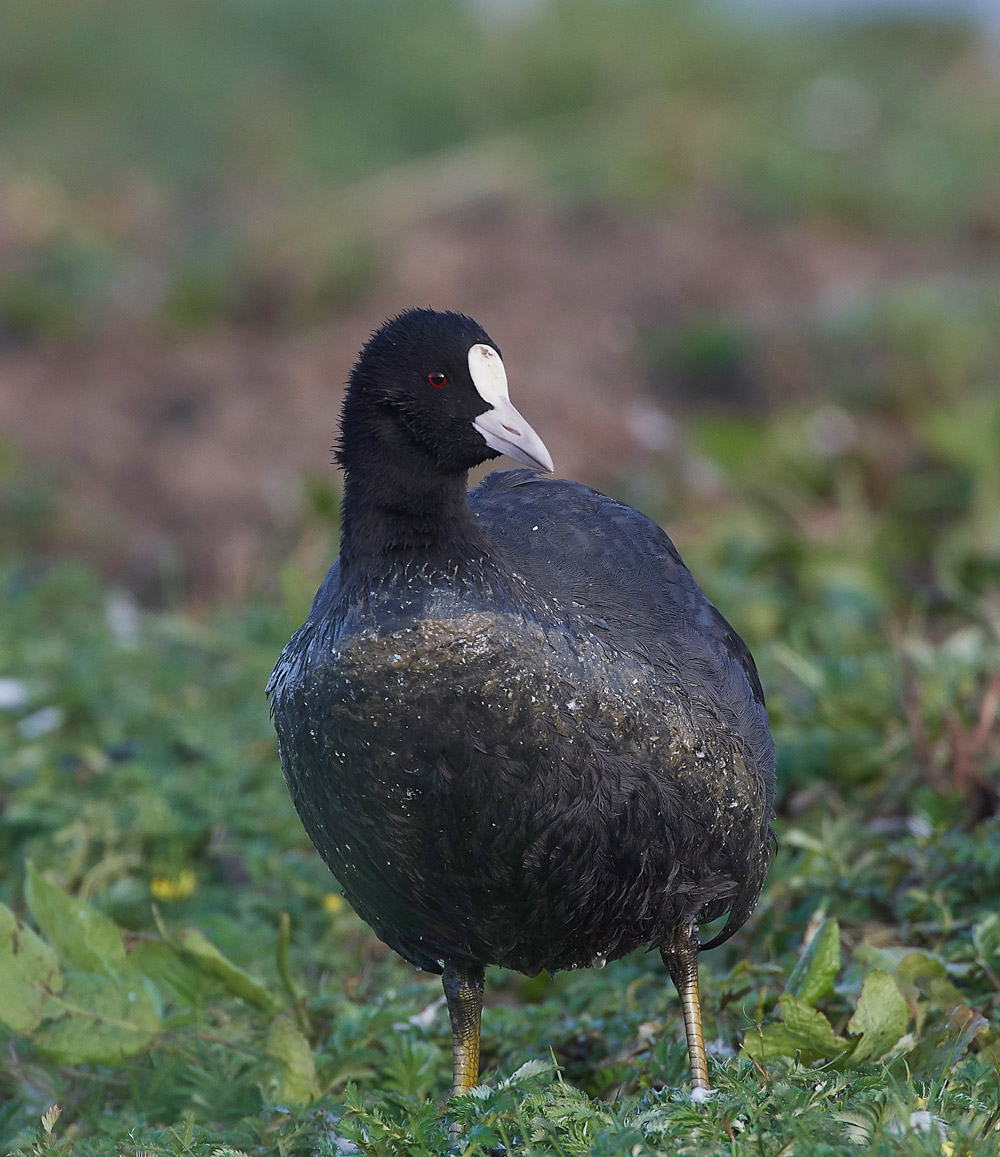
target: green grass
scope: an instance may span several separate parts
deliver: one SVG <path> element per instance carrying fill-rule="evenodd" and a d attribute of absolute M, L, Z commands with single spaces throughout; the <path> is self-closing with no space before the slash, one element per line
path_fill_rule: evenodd
<path fill-rule="evenodd" d="M 1000 824 L 996 812 L 1000 744 L 989 717 L 1000 654 L 1000 296 L 984 282 L 907 284 L 846 309 L 768 323 L 711 312 L 644 329 L 636 358 L 673 413 L 693 396 L 678 447 L 654 467 L 622 477 L 618 493 L 665 521 L 704 587 L 751 644 L 765 683 L 779 754 L 778 853 L 757 913 L 733 941 L 703 959 L 702 979 L 715 1099 L 692 1104 L 677 999 L 654 954 L 552 978 L 489 972 L 483 1042 L 485 1089 L 447 1105 L 451 1041 L 437 983 L 392 957 L 347 908 L 296 819 L 282 782 L 262 689 L 277 653 L 302 616 L 320 575 L 286 565 L 271 594 L 237 606 L 141 612 L 77 564 L 50 561 L 60 524 L 59 495 L 9 451 L 0 460 L 0 676 L 24 696 L 0 713 L 0 959 L 0 1152 L 89 1155 L 445 1153 L 451 1119 L 466 1125 L 457 1152 L 824 1154 L 997 1154 L 1000 1116 Z M 8 242 L 0 288 L 2 334 L 31 341 L 66 341 L 127 306 L 174 333 L 236 320 L 281 324 L 325 316 L 358 297 L 378 270 L 380 229 L 428 172 L 458 175 L 516 142 L 522 185 L 559 189 L 569 205 L 626 205 L 645 213 L 705 199 L 765 228 L 791 219 L 943 244 L 996 237 L 998 85 L 969 32 L 945 25 L 763 29 L 723 23 L 690 4 L 560 2 L 494 26 L 453 0 L 417 4 L 363 2 L 107 4 L 62 1 L 5 10 L 0 69 Z M 304 521 L 335 552 L 336 498 L 326 480 L 306 483 Z M 261 191 L 274 212 L 254 213 Z"/>
<path fill-rule="evenodd" d="M 821 375 L 839 387 L 822 400 L 775 404 L 767 421 L 736 411 L 688 419 L 685 454 L 714 466 L 716 484 L 707 491 L 646 477 L 637 489 L 672 493 L 671 521 L 686 559 L 753 646 L 767 691 L 779 756 L 779 850 L 757 913 L 734 941 L 703 959 L 703 986 L 717 1095 L 708 1105 L 691 1104 L 677 1000 L 656 957 L 640 954 L 604 969 L 530 979 L 492 970 L 484 1028 L 485 1091 L 444 1108 L 451 1050 L 438 984 L 390 956 L 345 906 L 293 813 L 281 777 L 261 689 L 318 576 L 286 570 L 283 600 L 191 613 L 130 611 L 79 566 L 34 564 L 8 553 L 0 603 L 0 673 L 21 683 L 27 700 L 0 713 L 4 901 L 41 940 L 19 929 L 21 1005 L 41 1010 L 8 1039 L 0 1072 L 5 1097 L 0 1144 L 23 1151 L 115 1154 L 125 1146 L 163 1154 L 344 1152 L 349 1142 L 372 1154 L 445 1152 L 452 1117 L 468 1127 L 459 1149 L 551 1153 L 737 1152 L 997 1153 L 1000 832 L 995 807 L 1000 755 L 988 692 L 1000 664 L 998 493 L 995 298 L 900 290 L 853 319 L 803 333 Z M 87 917 L 97 940 L 71 935 L 79 900 L 109 918 Z M 333 548 L 332 511 L 324 490 L 309 501 Z M 38 1122 L 53 1101 L 63 1110 L 48 1134 Z M 15 982 L 0 968 L 0 1006 Z M 15 534 L 7 552 L 32 547 Z"/>
<path fill-rule="evenodd" d="M 487 193 L 553 189 L 571 200 L 655 211 L 705 202 L 761 224 L 806 219 L 911 238 L 971 239 L 989 246 L 998 230 L 994 192 L 1000 172 L 1000 91 L 985 46 L 957 24 L 787 25 L 742 23 L 683 0 L 553 0 L 512 20 L 491 21 L 463 0 L 294 0 L 285 4 L 187 0 L 164 4 L 55 0 L 8 7 L 0 45 L 0 137 L 8 215 L 5 267 L 0 278 L 0 325 L 24 339 L 66 338 L 126 312 L 181 330 L 227 320 L 302 323 L 356 301 L 376 269 L 385 226 Z"/>
<path fill-rule="evenodd" d="M 957 24 L 798 25 L 741 23 L 690 2 L 555 0 L 512 20 L 491 20 L 462 0 L 384 0 L 242 5 L 203 0 L 121 5 L 54 0 L 45 16 L 27 4 L 9 11 L 0 58 L 8 115 L 0 132 L 9 171 L 48 174 L 71 191 L 144 175 L 172 188 L 203 190 L 225 180 L 350 182 L 406 161 L 509 130 L 542 133 L 555 179 L 576 177 L 652 196 L 725 182 L 774 210 L 801 203 L 901 226 L 960 220 L 996 174 L 996 83 L 969 30 Z M 819 77 L 848 83 L 844 87 L 813 87 Z"/>

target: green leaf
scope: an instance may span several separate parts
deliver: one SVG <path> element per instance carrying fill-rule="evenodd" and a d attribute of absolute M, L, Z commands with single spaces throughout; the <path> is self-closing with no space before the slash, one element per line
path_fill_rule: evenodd
<path fill-rule="evenodd" d="M 149 983 L 135 974 L 133 983 L 121 985 L 103 974 L 67 973 L 65 987 L 59 996 L 52 998 L 48 1011 L 63 1013 L 59 1019 L 47 1022 L 31 1037 L 39 1050 L 58 1063 L 66 1064 L 93 1063 L 116 1063 L 143 1050 L 159 1029 L 160 1021 L 156 1012 L 154 994 L 150 992 Z"/>
<path fill-rule="evenodd" d="M 230 992 L 262 1011 L 274 1012 L 280 1009 L 280 1005 L 267 988 L 230 961 L 197 929 L 185 929 L 176 935 L 174 942 L 181 954 L 207 975 L 219 980 Z"/>
<path fill-rule="evenodd" d="M 112 920 L 87 904 L 70 896 L 66 892 L 46 880 L 29 864 L 27 875 L 25 897 L 32 915 L 55 949 L 64 965 L 82 972 L 106 972 L 113 976 L 126 967 L 126 954 L 120 932 Z"/>
<path fill-rule="evenodd" d="M 946 1023 L 935 1028 L 926 1034 L 915 1049 L 906 1054 L 907 1065 L 914 1075 L 941 1082 L 950 1069 L 961 1057 L 973 1039 L 989 1028 L 989 1022 L 974 1010 L 962 1004 L 953 1009 Z"/>
<path fill-rule="evenodd" d="M 64 982 L 55 952 L 28 928 L 18 923 L 13 913 L 6 906 L 0 905 L 0 1017 L 13 1031 L 31 1033 L 42 1020 L 49 995 L 61 991 Z"/>
<path fill-rule="evenodd" d="M 826 918 L 816 931 L 795 966 L 786 985 L 786 991 L 808 1005 L 812 1005 L 832 990 L 833 984 L 840 967 L 840 944 L 839 927 L 835 918 Z"/>
<path fill-rule="evenodd" d="M 541 1077 L 548 1077 L 554 1070 L 554 1065 L 552 1059 L 540 1058 L 531 1058 L 525 1062 L 507 1078 L 500 1083 L 500 1087 L 513 1087 Z"/>
<path fill-rule="evenodd" d="M 203 971 L 183 959 L 172 945 L 156 941 L 141 941 L 133 947 L 128 956 L 128 963 L 132 969 L 151 979 L 158 988 L 167 992 L 179 1003 L 191 1009 L 200 1007 L 214 988 L 218 992 L 218 982 Z"/>
<path fill-rule="evenodd" d="M 785 993 L 779 1000 L 779 1004 L 785 1024 L 790 1031 L 801 1036 L 809 1041 L 811 1048 L 826 1056 L 834 1056 L 845 1047 L 846 1042 L 835 1035 L 827 1017 L 793 994 Z"/>
<path fill-rule="evenodd" d="M 849 1058 L 850 1064 L 879 1059 L 887 1054 L 904 1036 L 910 1019 L 908 1007 L 892 976 L 883 970 L 874 970 L 865 978 L 857 1008 L 848 1025 L 849 1032 L 861 1035 Z"/>
<path fill-rule="evenodd" d="M 978 955 L 988 961 L 992 958 L 1000 959 L 1000 915 L 991 913 L 976 924 L 972 933 L 973 944 Z"/>
<path fill-rule="evenodd" d="M 903 995 L 919 994 L 937 1007 L 948 1011 L 964 1004 L 961 992 L 949 979 L 944 961 L 930 953 L 920 950 L 914 950 L 906 954 L 900 961 L 893 975 Z"/>
<path fill-rule="evenodd" d="M 780 1056 L 794 1057 L 798 1053 L 803 1063 L 837 1057 L 849 1048 L 848 1042 L 836 1035 L 826 1017 L 796 996 L 786 993 L 778 1000 L 785 1025 L 767 1025 L 759 1032 L 746 1034 L 742 1047 L 753 1059 L 764 1060 Z"/>
<path fill-rule="evenodd" d="M 283 1013 L 274 1018 L 268 1031 L 267 1050 L 270 1056 L 280 1064 L 282 1073 L 273 1092 L 276 1100 L 297 1104 L 305 1104 L 316 1098 L 320 1094 L 310 1045 L 289 1014 Z"/>
<path fill-rule="evenodd" d="M 1000 1033 L 990 1027 L 985 1028 L 978 1032 L 977 1049 L 980 1059 L 992 1065 L 1000 1072 Z"/>

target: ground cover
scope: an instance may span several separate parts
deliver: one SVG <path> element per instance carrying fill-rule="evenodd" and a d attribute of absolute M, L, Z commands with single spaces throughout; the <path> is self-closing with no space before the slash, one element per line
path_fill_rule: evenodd
<path fill-rule="evenodd" d="M 825 1154 L 995 1154 L 1000 1146 L 1000 834 L 998 830 L 1000 615 L 1000 300 L 995 289 L 997 82 L 987 43 L 955 24 L 755 28 L 705 16 L 703 6 L 576 3 L 524 6 L 509 20 L 449 2 L 415 6 L 320 3 L 208 6 L 190 0 L 156 8 L 65 2 L 56 39 L 50 5 L 9 10 L 0 52 L 6 110 L 0 129 L 0 354 L 8 427 L 0 469 L 0 1151 L 39 1154 L 443 1154 L 452 1119 L 466 1125 L 457 1152 Z M 554 426 L 559 392 L 585 372 L 565 453 L 666 525 L 708 592 L 752 645 L 768 696 L 779 753 L 778 852 L 759 910 L 739 936 L 702 962 L 714 1098 L 692 1103 L 676 998 L 654 954 L 553 978 L 491 974 L 484 1028 L 484 1090 L 446 1104 L 450 1036 L 437 982 L 396 961 L 349 910 L 304 835 L 285 794 L 261 688 L 336 547 L 337 481 L 312 472 L 259 533 L 269 537 L 260 574 L 220 583 L 199 559 L 127 588 L 106 539 L 86 540 L 91 567 L 64 558 L 80 546 L 78 493 L 107 513 L 91 464 L 128 450 L 112 490 L 146 502 L 140 522 L 191 531 L 191 550 L 216 537 L 223 488 L 231 525 L 257 502 L 258 431 L 281 418 L 314 432 L 333 400 L 304 404 L 302 362 L 331 365 L 311 326 L 337 324 L 346 344 L 425 280 L 495 308 L 545 371 Z M 154 456 L 165 477 L 212 481 L 187 505 L 148 484 Z M 264 423 L 236 399 L 276 391 Z M 202 476 L 214 442 L 233 470 Z M 181 433 L 201 428 L 202 453 L 185 457 Z M 199 417 L 215 402 L 241 435 Z M 32 441 L 46 399 L 52 435 Z M 139 367 L 115 395 L 119 367 Z M 193 601 L 186 574 L 206 575 Z"/>
<path fill-rule="evenodd" d="M 491 977 L 484 1043 L 488 1090 L 443 1110 L 449 1034 L 436 983 L 393 958 L 347 909 L 297 823 L 281 781 L 261 688 L 279 647 L 301 615 L 311 578 L 288 575 L 285 600 L 201 612 L 145 612 L 77 566 L 8 562 L 4 578 L 0 659 L 9 706 L 2 713 L 5 944 L 0 1010 L 10 1027 L 3 1069 L 5 1145 L 27 1151 L 207 1153 L 220 1146 L 247 1152 L 443 1152 L 450 1117 L 466 1121 L 468 1152 L 504 1145 L 522 1152 L 790 1151 L 996 1151 L 1000 925 L 995 902 L 1000 856 L 996 811 L 998 666 L 997 544 L 983 533 L 996 506 L 993 432 L 1000 428 L 997 396 L 964 379 L 958 397 L 882 400 L 871 409 L 791 409 L 768 420 L 700 417 L 689 434 L 718 472 L 717 486 L 699 501 L 689 495 L 677 536 L 710 592 L 745 632 L 760 662 L 779 750 L 779 851 L 760 907 L 745 931 L 703 963 L 717 1097 L 705 1106 L 690 1103 L 676 1000 L 656 959 L 642 954 L 607 968 L 549 978 Z M 53 1100 L 63 1111 L 47 1133 L 37 1123 Z M 927 530 L 946 513 L 946 534 Z"/>

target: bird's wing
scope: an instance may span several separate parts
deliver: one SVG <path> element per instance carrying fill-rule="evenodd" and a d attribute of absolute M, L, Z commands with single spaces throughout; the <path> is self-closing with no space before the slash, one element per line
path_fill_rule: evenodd
<path fill-rule="evenodd" d="M 684 670 L 703 673 L 708 683 L 744 682 L 753 703 L 763 706 L 764 696 L 755 663 L 745 643 L 703 593 L 666 533 L 646 516 L 583 485 L 545 477 L 527 469 L 493 474 L 470 496 L 470 505 L 493 544 L 509 564 L 539 590 L 554 595 L 565 604 L 576 604 L 593 622 L 604 623 L 628 647 L 673 656 Z"/>

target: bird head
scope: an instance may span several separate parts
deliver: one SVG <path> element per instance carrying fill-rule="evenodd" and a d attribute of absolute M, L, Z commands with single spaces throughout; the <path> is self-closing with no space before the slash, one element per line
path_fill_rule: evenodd
<path fill-rule="evenodd" d="M 464 473 L 476 465 L 504 453 L 529 466 L 551 472 L 554 464 L 543 442 L 510 402 L 506 374 L 499 349 L 477 322 L 459 313 L 413 308 L 385 322 L 366 343 L 350 376 L 342 419 L 338 461 L 349 470 L 356 448 L 373 432 L 387 448 L 404 449 L 405 442 L 424 451 L 444 473 Z"/>

